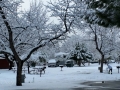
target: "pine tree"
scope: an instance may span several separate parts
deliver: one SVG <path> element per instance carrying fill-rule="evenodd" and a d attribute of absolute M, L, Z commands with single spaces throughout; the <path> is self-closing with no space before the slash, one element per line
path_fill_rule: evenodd
<path fill-rule="evenodd" d="M 75 48 L 70 54 L 70 58 L 74 60 L 75 60 L 76 64 L 77 63 L 80 67 L 82 63 L 84 66 L 84 62 L 89 62 L 89 60 L 92 60 L 92 54 L 88 53 L 87 49 L 84 44 L 80 44 L 79 41 L 77 44 L 76 42 Z"/>
<path fill-rule="evenodd" d="M 120 0 L 86 0 L 86 2 L 88 5 L 87 14 L 86 12 L 85 19 L 86 19 L 88 23 L 96 24 L 97 22 L 97 24 L 102 26 L 107 27 L 115 26 L 120 27 Z"/>

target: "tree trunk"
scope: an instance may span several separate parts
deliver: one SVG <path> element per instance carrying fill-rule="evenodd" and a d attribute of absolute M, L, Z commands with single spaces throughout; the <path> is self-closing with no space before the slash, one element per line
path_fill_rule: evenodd
<path fill-rule="evenodd" d="M 21 77 L 22 73 L 22 69 L 23 63 L 24 62 L 20 61 L 17 63 L 17 71 L 16 82 L 16 86 L 22 86 L 22 75 Z"/>
<path fill-rule="evenodd" d="M 30 73 L 30 69 L 29 71 L 30 65 L 30 64 L 31 63 L 27 62 L 28 72 L 29 75 Z"/>
<path fill-rule="evenodd" d="M 81 61 L 81 63 L 84 67 L 85 65 L 85 63 Z"/>
<path fill-rule="evenodd" d="M 103 73 L 103 65 L 104 59 L 104 55 L 102 55 L 101 62 L 100 73 Z"/>
<path fill-rule="evenodd" d="M 78 65 L 81 66 L 81 60 L 78 60 Z"/>
<path fill-rule="evenodd" d="M 14 65 L 13 61 L 10 61 L 9 64 L 9 70 L 11 70 Z"/>
<path fill-rule="evenodd" d="M 100 66 L 101 63 L 101 60 L 98 61 Z"/>

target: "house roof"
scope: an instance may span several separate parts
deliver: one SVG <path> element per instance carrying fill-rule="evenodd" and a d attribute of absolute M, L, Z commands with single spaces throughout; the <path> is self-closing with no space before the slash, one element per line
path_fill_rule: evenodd
<path fill-rule="evenodd" d="M 4 54 L 0 54 L 0 59 L 5 59 L 4 56 Z"/>
<path fill-rule="evenodd" d="M 51 59 L 47 62 L 50 63 L 56 63 L 56 60 L 55 59 Z"/>
<path fill-rule="evenodd" d="M 57 54 L 56 52 L 55 57 L 57 56 L 68 55 L 70 53 L 60 52 L 58 53 Z"/>

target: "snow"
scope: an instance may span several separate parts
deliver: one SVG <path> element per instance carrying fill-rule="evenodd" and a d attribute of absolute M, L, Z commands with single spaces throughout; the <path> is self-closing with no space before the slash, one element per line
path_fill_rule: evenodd
<path fill-rule="evenodd" d="M 57 54 L 56 52 L 55 57 L 59 56 L 68 55 L 70 53 L 60 52 L 58 53 Z"/>
<path fill-rule="evenodd" d="M 4 55 L 2 54 L 0 54 L 0 60 L 6 59 L 2 57 L 4 57 Z"/>
<path fill-rule="evenodd" d="M 83 87 L 85 86 L 80 84 L 80 83 L 88 81 L 101 81 L 116 80 L 120 79 L 120 73 L 119 75 L 117 68 L 116 70 L 116 66 L 118 66 L 118 64 L 114 63 L 109 64 L 113 67 L 113 74 L 107 74 L 106 69 L 106 67 L 108 66 L 104 65 L 104 73 L 99 73 L 98 67 L 100 66 L 97 64 L 91 64 L 89 67 L 87 63 L 85 67 L 74 67 L 66 68 L 68 67 L 63 67 L 62 72 L 60 67 L 48 68 L 47 66 L 46 71 L 46 73 L 41 76 L 37 74 L 29 74 L 25 73 L 26 77 L 25 79 L 25 83 L 23 83 L 23 86 L 17 86 L 15 85 L 16 73 L 13 73 L 13 71 L 10 71 L 6 69 L 0 69 L 0 90 L 13 90 L 24 89 L 22 90 L 29 89 L 33 90 L 40 89 L 57 89 L 55 90 L 60 89 L 62 90 L 63 88 L 65 89 L 74 88 Z"/>
<path fill-rule="evenodd" d="M 0 60 L 6 59 L 1 57 L 0 56 Z"/>
<path fill-rule="evenodd" d="M 55 59 L 51 59 L 47 62 L 50 63 L 56 63 L 56 60 Z"/>

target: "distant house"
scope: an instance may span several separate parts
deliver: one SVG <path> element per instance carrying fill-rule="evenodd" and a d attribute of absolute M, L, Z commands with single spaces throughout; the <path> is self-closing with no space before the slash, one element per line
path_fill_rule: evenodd
<path fill-rule="evenodd" d="M 0 69 L 9 69 L 9 63 L 6 59 L 2 58 L 0 58 Z"/>

